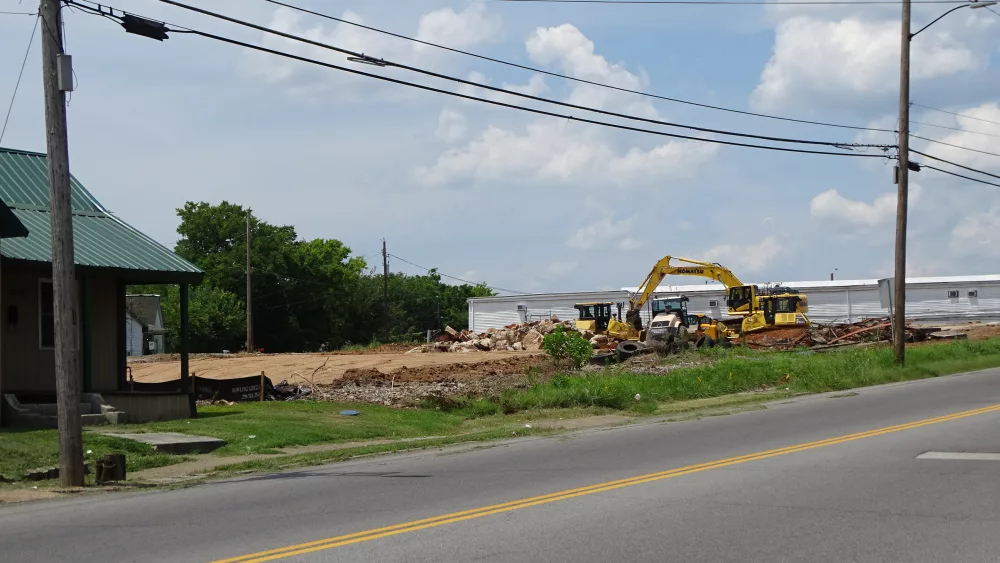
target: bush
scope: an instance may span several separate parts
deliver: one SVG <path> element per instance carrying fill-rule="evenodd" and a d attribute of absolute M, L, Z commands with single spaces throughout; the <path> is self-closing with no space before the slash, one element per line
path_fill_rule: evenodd
<path fill-rule="evenodd" d="M 559 365 L 567 358 L 574 369 L 579 369 L 588 361 L 592 354 L 592 346 L 580 333 L 573 331 L 567 333 L 561 325 L 556 327 L 555 331 L 544 337 L 542 346 L 546 353 L 553 358 L 554 364 Z"/>

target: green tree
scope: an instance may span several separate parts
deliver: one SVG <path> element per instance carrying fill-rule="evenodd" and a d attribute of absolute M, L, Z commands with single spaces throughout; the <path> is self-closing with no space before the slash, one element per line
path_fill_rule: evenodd
<path fill-rule="evenodd" d="M 244 347 L 246 319 L 245 304 L 235 295 L 224 290 L 206 285 L 190 287 L 189 294 L 189 352 L 220 352 L 224 350 L 240 350 Z M 133 286 L 128 289 L 129 293 L 156 294 L 160 296 L 160 303 L 163 314 L 164 326 L 168 332 L 166 337 L 168 350 L 174 352 L 180 350 L 180 296 L 179 287 L 175 285 Z"/>

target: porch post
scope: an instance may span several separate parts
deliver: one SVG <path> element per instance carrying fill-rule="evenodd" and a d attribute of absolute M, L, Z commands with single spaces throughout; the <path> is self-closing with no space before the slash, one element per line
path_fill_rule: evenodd
<path fill-rule="evenodd" d="M 181 391 L 189 394 L 190 413 L 192 417 L 196 416 L 195 394 L 191 393 L 189 371 L 189 362 L 188 351 L 189 347 L 188 334 L 188 322 L 189 288 L 188 284 L 180 284 L 180 345 L 181 367 Z"/>
<path fill-rule="evenodd" d="M 93 392 L 92 381 L 92 322 L 93 316 L 91 286 L 91 280 L 89 276 L 84 275 L 82 281 L 82 299 L 83 303 L 82 318 L 82 356 L 83 392 Z"/>

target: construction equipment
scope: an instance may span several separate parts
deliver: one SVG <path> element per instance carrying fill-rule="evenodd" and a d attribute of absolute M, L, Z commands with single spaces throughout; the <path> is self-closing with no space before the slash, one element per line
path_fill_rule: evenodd
<path fill-rule="evenodd" d="M 690 313 L 687 308 L 688 297 L 682 295 L 663 298 L 656 298 L 651 302 L 652 318 L 648 332 L 647 339 L 651 340 L 660 335 L 664 326 L 673 328 L 672 332 L 679 331 L 681 326 L 685 327 L 687 333 L 684 337 L 685 341 L 689 339 L 694 343 L 695 347 L 707 346 L 711 347 L 717 344 L 728 343 L 727 338 L 732 334 L 725 325 L 707 315 L 698 313 Z"/>
<path fill-rule="evenodd" d="M 653 268 L 639 287 L 634 297 L 630 299 L 626 321 L 633 333 L 641 335 L 643 331 L 640 312 L 665 276 L 671 275 L 704 277 L 721 282 L 727 289 L 728 314 L 744 316 L 741 328 L 744 333 L 772 326 L 810 324 L 805 314 L 808 309 L 806 296 L 783 287 L 761 289 L 758 285 L 744 285 L 732 271 L 719 264 L 699 261 L 681 257 L 664 256 Z M 671 264 L 674 259 L 677 263 Z"/>
<path fill-rule="evenodd" d="M 620 321 L 621 309 L 625 303 L 618 303 L 618 317 L 612 313 L 613 302 L 586 302 L 574 304 L 574 308 L 578 310 L 578 318 L 574 324 L 579 331 L 589 331 L 595 334 L 604 334 L 621 339 L 629 339 L 630 333 L 628 325 Z"/>

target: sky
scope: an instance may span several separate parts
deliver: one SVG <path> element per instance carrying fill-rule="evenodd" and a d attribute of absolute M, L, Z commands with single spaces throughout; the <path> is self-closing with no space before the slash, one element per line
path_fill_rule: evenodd
<path fill-rule="evenodd" d="M 389 83 L 178 32 L 163 42 L 128 34 L 114 22 L 79 11 L 65 11 L 66 51 L 72 55 L 77 84 L 68 104 L 71 171 L 110 211 L 171 248 L 177 240 L 177 209 L 189 201 L 241 203 L 266 222 L 294 225 L 301 238 L 338 238 L 373 265 L 380 264 L 381 239 L 401 259 L 457 277 L 523 292 L 602 290 L 637 285 L 658 259 L 666 254 L 722 263 L 746 281 L 879 278 L 892 275 L 896 203 L 892 160 L 797 154 L 712 144 L 701 139 L 752 141 L 569 109 L 405 71 L 349 62 L 345 55 L 228 23 L 152 0 L 112 0 L 111 5 L 137 14 L 349 68 L 511 104 L 696 138 L 688 140 L 569 121 Z M 898 113 L 900 12 L 899 5 L 696 6 L 509 3 L 488 0 L 286 0 L 290 4 L 403 35 L 581 79 L 725 108 L 890 131 L 866 131 L 801 124 L 708 109 L 583 84 L 437 49 L 255 0 L 190 1 L 194 4 L 266 27 L 476 83 L 643 118 L 753 134 L 845 143 L 894 144 Z M 913 139 L 912 148 L 960 164 L 1000 175 L 1000 157 L 973 151 L 999 152 L 1000 116 L 1000 14 L 967 7 L 949 15 L 913 39 L 911 96 L 913 133 L 962 148 Z M 910 175 L 908 276 L 1000 274 L 1000 189 L 925 169 Z M 36 33 L 1 146 L 45 152 L 39 40 Z M 0 14 L 0 117 L 6 113 L 35 21 L 33 16 Z M 914 5 L 913 29 L 931 21 L 953 5 Z M 0 0 L 0 11 L 35 12 L 34 0 Z M 418 275 L 422 269 L 394 257 L 391 269 Z"/>

